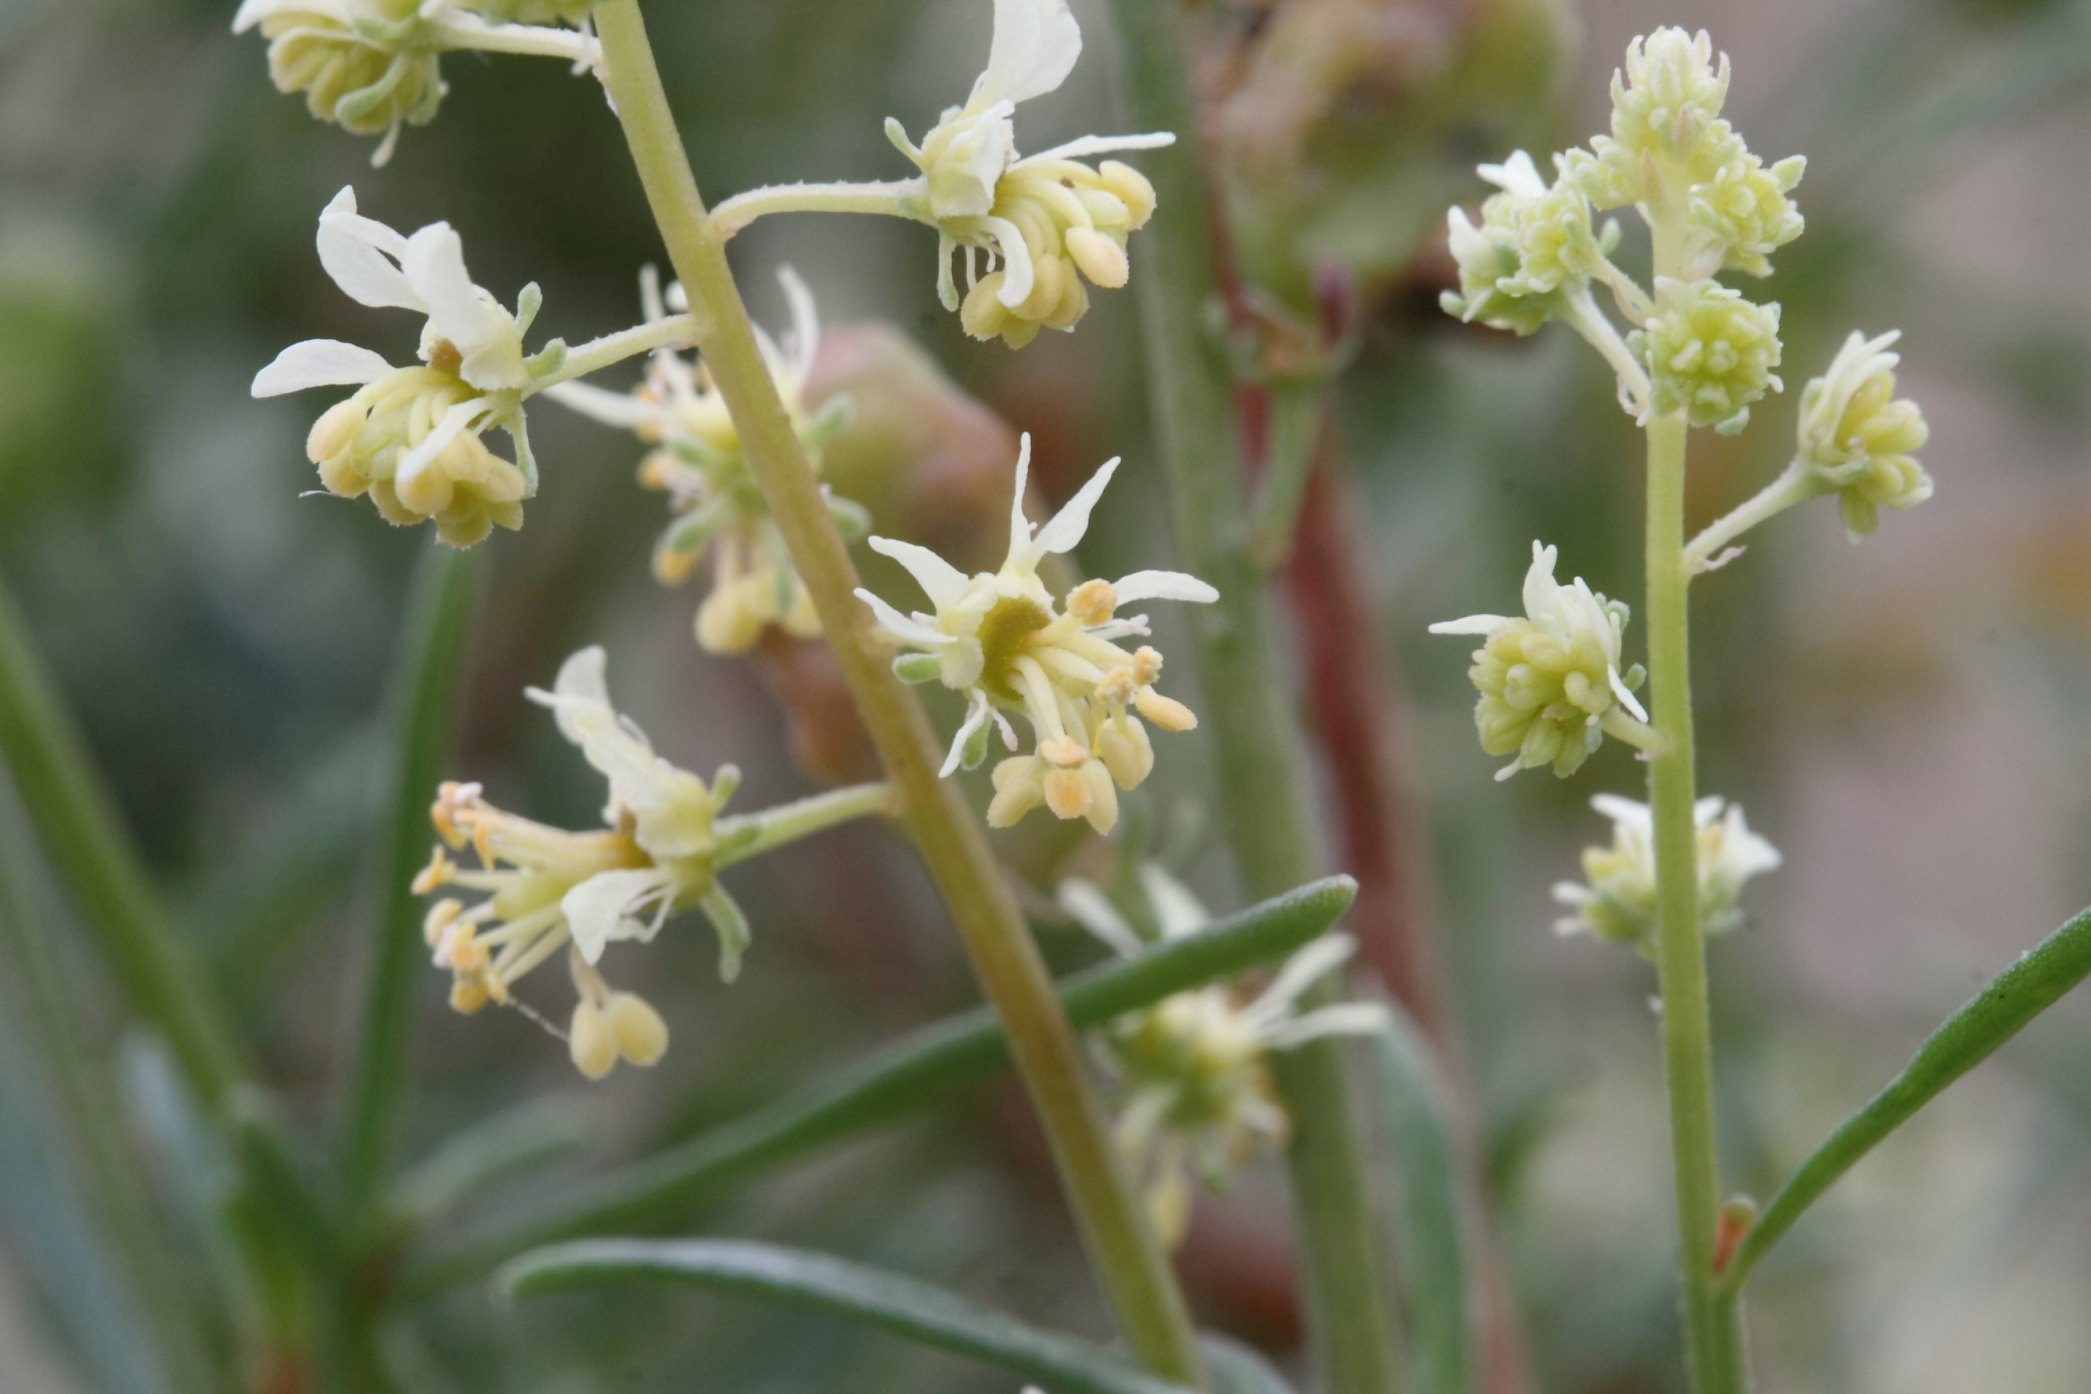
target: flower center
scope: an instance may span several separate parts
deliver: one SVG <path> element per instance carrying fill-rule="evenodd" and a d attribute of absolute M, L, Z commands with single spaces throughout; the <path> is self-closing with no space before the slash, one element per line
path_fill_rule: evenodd
<path fill-rule="evenodd" d="M 996 701 L 1021 706 L 1022 696 L 1016 685 L 1014 664 L 1023 652 L 1029 637 L 1052 622 L 1052 616 L 1043 604 L 1033 599 L 1006 596 L 998 599 L 983 618 L 977 635 L 983 657 L 980 685 Z"/>

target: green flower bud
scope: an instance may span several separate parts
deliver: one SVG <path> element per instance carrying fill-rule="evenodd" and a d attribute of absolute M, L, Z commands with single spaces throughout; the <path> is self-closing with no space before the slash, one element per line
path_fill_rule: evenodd
<path fill-rule="evenodd" d="M 1648 364 L 1653 386 L 1651 411 L 1661 414 L 1683 411 L 1692 426 L 1713 426 L 1724 434 L 1738 433 L 1747 422 L 1751 404 L 1784 385 L 1773 370 L 1781 363 L 1780 308 L 1776 303 L 1761 305 L 1745 300 L 1739 292 L 1709 281 L 1688 284 L 1667 278 L 1657 280 L 1657 314 L 1646 327 L 1630 336 L 1630 347 Z"/>
<path fill-rule="evenodd" d="M 1905 511 L 1932 497 L 1934 483 L 1913 456 L 1928 441 L 1928 428 L 1917 402 L 1895 398 L 1897 354 L 1888 350 L 1901 337 L 1895 330 L 1871 340 L 1854 331 L 1823 377 L 1811 380 L 1803 394 L 1796 452 L 1825 486 L 1840 491 L 1840 508 L 1848 535 L 1855 542 L 1877 530 L 1881 507 Z"/>
<path fill-rule="evenodd" d="M 412 0 L 371 0 L 364 15 L 351 22 L 323 4 L 301 9 L 297 0 L 250 0 L 235 18 L 235 33 L 256 26 L 268 41 L 271 78 L 281 93 L 304 93 L 312 116 L 355 134 L 384 137 L 373 163 L 386 163 L 404 125 L 425 125 L 434 118 L 446 91 L 440 72 L 440 56 Z"/>
<path fill-rule="evenodd" d="M 1721 250 L 1721 266 L 1763 278 L 1771 273 L 1768 254 L 1800 237 L 1805 222 L 1789 196 L 1805 171 L 1805 157 L 1796 155 L 1767 168 L 1758 156 L 1745 152 L 1719 169 L 1710 181 L 1696 185 L 1688 196 L 1692 221 L 1706 239 Z"/>
<path fill-rule="evenodd" d="M 1520 150 L 1502 165 L 1481 166 L 1479 173 L 1502 190 L 1485 201 L 1479 228 L 1457 206 L 1448 214 L 1450 248 L 1459 266 L 1460 291 L 1446 293 L 1441 302 L 1448 313 L 1522 335 L 1531 334 L 1561 309 L 1567 296 L 1585 287 L 1602 254 L 1582 189 L 1564 179 L 1549 188 L 1529 155 Z"/>

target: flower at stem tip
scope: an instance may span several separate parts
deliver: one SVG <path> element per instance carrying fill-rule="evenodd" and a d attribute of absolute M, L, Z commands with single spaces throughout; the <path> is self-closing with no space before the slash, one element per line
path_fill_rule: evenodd
<path fill-rule="evenodd" d="M 1653 822 L 1649 805 L 1626 798 L 1601 794 L 1594 797 L 1591 805 L 1614 823 L 1612 844 L 1586 848 L 1581 857 L 1586 884 L 1564 881 L 1554 886 L 1554 898 L 1572 912 L 1556 921 L 1555 929 L 1563 935 L 1585 933 L 1607 942 L 1632 945 L 1649 955 L 1658 917 Z M 1776 848 L 1748 827 L 1741 806 L 1710 795 L 1694 804 L 1700 928 L 1708 936 L 1730 932 L 1744 923 L 1738 901 L 1743 885 L 1754 876 L 1777 868 L 1783 860 Z"/>
<path fill-rule="evenodd" d="M 1308 988 L 1339 969 L 1356 951 L 1352 937 L 1336 932 L 1297 951 L 1259 992 L 1218 984 L 1183 992 L 1117 1019 L 1096 1035 L 1102 1064 L 1117 1085 L 1119 1105 L 1115 1139 L 1143 1189 L 1153 1223 L 1166 1245 L 1180 1243 L 1190 1218 L 1192 1173 L 1217 1190 L 1226 1188 L 1234 1172 L 1260 1150 L 1282 1146 L 1290 1124 L 1274 1092 L 1268 1064 L 1271 1054 L 1333 1035 L 1370 1033 L 1387 1025 L 1385 1008 L 1371 1003 L 1340 1003 L 1300 1012 L 1296 1001 Z M 1189 890 L 1155 863 L 1142 863 L 1136 875 L 1143 920 L 1153 925 L 1153 937 L 1142 934 L 1097 885 L 1077 878 L 1065 879 L 1056 891 L 1062 906 L 1102 943 L 1125 958 L 1137 958 L 1155 943 L 1181 938 L 1204 928 L 1212 918 Z"/>
<path fill-rule="evenodd" d="M 743 817 L 720 816 L 740 781 L 733 766 L 722 767 L 711 784 L 657 756 L 640 729 L 609 704 L 603 649 L 590 646 L 565 660 L 552 691 L 530 689 L 529 697 L 552 710 L 560 731 L 608 782 L 603 828 L 574 832 L 535 822 L 493 806 L 477 783 L 444 783 L 430 813 L 440 841 L 412 888 L 421 895 L 452 887 L 485 895 L 475 906 L 447 896 L 430 908 L 423 928 L 436 966 L 452 973 L 451 1006 L 469 1014 L 489 1004 L 517 1005 L 514 984 L 557 953 L 564 952 L 580 998 L 566 1037 L 577 1067 L 597 1079 L 621 1059 L 651 1065 L 665 1050 L 668 1030 L 652 1007 L 630 992 L 612 991 L 596 968 L 610 943 L 652 941 L 675 912 L 700 908 L 717 931 L 721 979 L 733 982 L 752 936 L 746 916 L 715 878 L 724 867 L 854 816 L 885 810 L 884 786 L 841 791 Z M 452 856 L 469 847 L 477 865 L 463 865 Z"/>
<path fill-rule="evenodd" d="M 642 484 L 668 494 L 675 516 L 655 547 L 652 569 L 664 585 L 687 580 L 709 554 L 714 580 L 696 615 L 696 640 L 708 653 L 735 654 L 750 650 L 772 625 L 797 638 L 815 638 L 822 632 L 809 595 L 798 576 L 744 453 L 737 428 L 706 367 L 666 345 L 652 352 L 643 383 L 629 393 L 614 393 L 579 381 L 550 387 L 545 395 L 588 417 L 634 433 L 652 448 L 639 470 Z M 788 265 L 778 275 L 791 311 L 792 329 L 779 341 L 757 330 L 759 345 L 810 463 L 818 470 L 822 446 L 847 424 L 852 409 L 848 397 L 834 397 L 809 413 L 805 390 L 820 340 L 820 325 L 812 295 Z M 642 272 L 642 302 L 647 324 L 665 323 L 670 311 L 686 312 L 687 299 L 679 283 L 663 289 L 651 267 Z M 868 529 L 869 514 L 855 503 L 829 494 L 828 509 L 847 535 L 860 539 Z"/>
<path fill-rule="evenodd" d="M 1648 751 L 1660 743 L 1634 693 L 1644 676 L 1638 664 L 1623 675 L 1619 665 L 1629 607 L 1593 591 L 1580 576 L 1566 586 L 1555 580 L 1556 549 L 1536 541 L 1523 589 L 1524 617 L 1478 614 L 1429 626 L 1432 634 L 1481 636 L 1485 643 L 1474 655 L 1469 676 L 1480 695 L 1475 718 L 1485 752 L 1517 757 L 1496 776 L 1503 780 L 1523 769 L 1551 767 L 1559 778 L 1575 773 L 1608 733 Z"/>
<path fill-rule="evenodd" d="M 1023 511 L 1031 446 L 1028 434 L 1021 439 L 1012 497 L 1008 554 L 999 570 L 968 576 L 924 546 L 873 536 L 870 546 L 906 568 L 931 600 L 933 611 L 904 614 L 868 590 L 857 590 L 885 630 L 914 652 L 896 660 L 896 672 L 913 682 L 936 680 L 966 696 L 967 710 L 941 773 L 976 767 L 986 756 L 991 725 L 1014 752 L 1019 738 L 1006 713 L 1021 714 L 1033 730 L 1034 749 L 1002 760 L 993 771 L 995 794 L 987 815 L 990 825 L 1008 828 L 1041 803 L 1061 819 L 1086 818 L 1098 832 L 1109 832 L 1118 819 L 1117 789 L 1135 789 L 1151 771 L 1154 753 L 1141 717 L 1167 731 L 1186 731 L 1197 725 L 1191 709 L 1155 690 L 1164 659 L 1151 645 L 1127 651 L 1121 641 L 1149 636 L 1146 616 L 1120 617 L 1119 606 L 1152 599 L 1210 603 L 1219 597 L 1214 587 L 1185 573 L 1153 570 L 1131 573 L 1114 583 L 1091 579 L 1068 592 L 1061 609 L 1037 573 L 1046 555 L 1071 551 L 1083 539 L 1092 511 L 1120 462 L 1110 459 L 1047 524 L 1035 530 Z"/>

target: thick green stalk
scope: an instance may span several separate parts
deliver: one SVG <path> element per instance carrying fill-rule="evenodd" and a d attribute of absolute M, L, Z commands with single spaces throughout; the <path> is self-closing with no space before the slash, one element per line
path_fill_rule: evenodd
<path fill-rule="evenodd" d="M 750 465 L 805 584 L 897 796 L 902 820 L 917 844 L 952 914 L 984 990 L 1002 1016 L 1017 1061 L 1049 1139 L 1087 1249 L 1138 1359 L 1166 1378 L 1199 1384 L 1203 1372 L 1186 1306 L 1167 1260 L 1120 1171 L 1072 1032 L 1041 957 L 977 821 L 955 786 L 938 778 L 940 748 L 918 699 L 891 671 L 889 650 L 875 637 L 868 611 L 853 595 L 858 577 L 763 358 L 726 258 L 723 237 L 707 216 L 663 90 L 636 0 L 609 0 L 595 11 L 607 69 L 605 79 L 675 271 L 689 294 L 702 352 L 740 433 Z"/>
<path fill-rule="evenodd" d="M 208 1110 L 216 1111 L 241 1079 L 242 1065 L 219 1005 L 185 944 L 179 941 L 133 855 L 110 796 L 42 668 L 25 627 L 5 590 L 0 588 L 0 749 L 50 858 L 81 908 L 126 995 L 167 1041 L 184 1076 Z"/>
<path fill-rule="evenodd" d="M 1688 565 L 1684 548 L 1684 496 L 1687 425 L 1680 415 L 1654 417 L 1647 425 L 1646 616 L 1654 726 L 1666 742 L 1650 762 L 1651 807 L 1654 825 L 1659 923 L 1656 944 L 1661 1000 L 1661 1032 L 1672 1133 L 1673 1166 L 1679 1219 L 1687 1357 L 1694 1394 L 1739 1394 L 1745 1385 L 1738 1310 L 1717 1291 L 1714 1256 L 1719 1198 L 1708 985 L 1704 937 L 1699 923 L 1693 717 L 1689 680 Z"/>
<path fill-rule="evenodd" d="M 476 567 L 472 554 L 431 546 L 425 554 L 415 580 L 391 697 L 392 764 L 381 804 L 384 814 L 372 896 L 370 959 L 358 1042 L 352 1059 L 342 1181 L 349 1214 L 361 1217 L 382 1192 L 399 1132 L 413 1038 L 412 1019 L 424 952 L 418 901 L 411 888 L 412 877 L 427 858 L 431 838 L 427 810 L 448 751 L 464 657 L 463 635 L 470 615 Z"/>
<path fill-rule="evenodd" d="M 1267 578 L 1247 549 L 1248 491 L 1235 436 L 1231 377 L 1206 319 L 1217 285 L 1207 220 L 1212 205 L 1200 166 L 1197 115 L 1186 85 L 1175 0 L 1115 0 L 1130 120 L 1135 129 L 1176 131 L 1179 143 L 1144 162 L 1158 193 L 1158 210 L 1138 249 L 1136 274 L 1150 383 L 1182 565 L 1217 586 L 1221 599 L 1192 617 L 1192 630 L 1218 766 L 1214 783 L 1222 822 L 1246 895 L 1263 897 L 1310 878 L 1321 868 L 1300 775 L 1306 764 L 1271 640 Z M 1393 1354 L 1393 1295 L 1382 1262 L 1383 1245 L 1354 1119 L 1343 1046 L 1331 1039 L 1279 1055 L 1274 1070 L 1295 1131 L 1286 1155 L 1300 1232 L 1310 1329 L 1327 1394 L 1390 1394 L 1402 1381 Z M 1331 982 L 1315 995 L 1320 1001 L 1341 990 Z"/>

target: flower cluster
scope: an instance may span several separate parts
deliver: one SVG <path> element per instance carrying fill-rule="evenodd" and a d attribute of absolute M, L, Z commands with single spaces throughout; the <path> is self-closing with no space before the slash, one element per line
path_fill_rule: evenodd
<path fill-rule="evenodd" d="M 1682 412 L 1693 427 L 1712 427 L 1723 434 L 1737 434 L 1748 422 L 1751 406 L 1769 391 L 1784 388 L 1774 369 L 1781 363 L 1780 305 L 1751 303 L 1737 291 L 1710 281 L 1682 282 L 1663 277 L 1656 282 L 1656 314 L 1628 340 L 1635 353 L 1648 364 L 1653 388 L 1650 408 L 1657 414 Z"/>
<path fill-rule="evenodd" d="M 1898 330 L 1870 339 L 1854 330 L 1823 376 L 1810 381 L 1803 393 L 1796 457 L 1823 488 L 1837 491 L 1844 524 L 1854 542 L 1877 531 L 1881 507 L 1907 511 L 1933 496 L 1933 481 L 1913 455 L 1927 443 L 1929 430 L 1917 402 L 1895 398 L 1898 355 L 1889 349 L 1901 338 Z"/>
<path fill-rule="evenodd" d="M 640 482 L 667 495 L 675 515 L 652 555 L 655 574 L 665 585 L 684 582 L 709 554 L 714 580 L 696 615 L 697 643 L 710 653 L 731 654 L 748 651 L 771 625 L 802 639 L 821 632 L 809 595 L 799 580 L 742 449 L 738 430 L 703 364 L 665 346 L 652 353 L 643 384 L 624 395 L 576 382 L 551 387 L 546 395 L 595 420 L 633 432 L 651 448 L 640 469 Z M 788 266 L 778 274 L 791 311 L 792 329 L 781 341 L 760 335 L 763 354 L 813 466 L 818 469 L 821 445 L 847 420 L 849 400 L 836 397 L 809 414 L 804 394 L 821 333 L 811 293 Z M 664 296 L 651 267 L 642 276 L 642 303 L 647 324 L 666 324 L 670 310 L 683 313 L 688 305 L 679 285 L 670 285 Z M 830 511 L 846 532 L 862 537 L 869 517 L 858 505 L 830 496 Z"/>
<path fill-rule="evenodd" d="M 723 843 L 718 817 L 739 779 L 728 766 L 711 785 L 655 755 L 643 732 L 611 706 L 606 688 L 604 650 L 591 646 L 565 661 L 552 691 L 530 689 L 529 697 L 552 710 L 560 731 L 607 780 L 609 791 L 602 830 L 572 832 L 540 824 L 494 807 L 477 784 L 446 783 L 430 815 L 441 840 L 413 889 L 424 895 L 450 885 L 487 896 L 468 910 L 460 899 L 440 899 L 429 912 L 425 929 L 437 965 L 453 973 L 452 1005 L 462 1013 L 511 1003 L 514 983 L 553 955 L 566 949 L 582 996 L 568 1039 L 577 1065 L 594 1077 L 606 1072 L 619 1053 L 639 1064 L 653 1063 L 621 1045 L 666 1036 L 634 1024 L 651 1013 L 628 994 L 608 994 L 595 967 L 613 941 L 651 942 L 672 912 L 701 906 L 719 934 L 721 978 L 733 980 L 749 940 L 747 920 L 715 880 Z M 450 854 L 470 847 L 479 866 L 461 866 Z M 619 1050 L 604 1056 L 604 1041 L 620 1042 Z"/>
<path fill-rule="evenodd" d="M 1548 186 L 1528 153 L 1519 150 L 1501 165 L 1482 165 L 1478 173 L 1501 190 L 1483 203 L 1478 228 L 1457 205 L 1449 213 L 1449 246 L 1457 264 L 1461 289 L 1443 294 L 1443 309 L 1465 320 L 1527 336 L 1564 311 L 1571 296 L 1584 291 L 1607 251 L 1593 227 L 1588 200 L 1576 186 L 1565 181 Z"/>
<path fill-rule="evenodd" d="M 447 223 L 434 223 L 408 236 L 359 213 L 353 189 L 344 188 L 321 213 L 317 242 L 321 263 L 342 291 L 364 306 L 406 309 L 425 317 L 417 366 L 395 367 L 371 350 L 331 340 L 309 340 L 291 346 L 256 376 L 251 391 L 260 398 L 321 386 L 354 385 L 361 389 L 323 414 L 309 433 L 307 451 L 328 491 L 349 499 L 368 494 L 387 521 L 402 525 L 433 519 L 443 540 L 460 547 L 478 542 L 495 526 L 517 529 L 536 479 L 521 407 L 537 366 L 524 358 L 523 339 L 541 299 L 534 286 L 525 289 L 514 313 L 471 281 L 459 237 Z M 495 425 L 509 432 L 521 465 L 494 454 L 482 438 Z"/>
<path fill-rule="evenodd" d="M 1496 776 L 1503 780 L 1523 769 L 1551 767 L 1560 778 L 1574 773 L 1609 733 L 1643 747 L 1651 740 L 1646 713 L 1633 693 L 1643 680 L 1640 667 L 1621 673 L 1621 648 L 1629 607 L 1593 591 L 1579 576 L 1570 586 L 1555 580 L 1557 549 L 1536 542 L 1523 589 L 1523 617 L 1481 614 L 1431 625 L 1434 634 L 1482 636 L 1484 645 L 1475 652 L 1469 676 L 1480 695 L 1475 718 L 1485 752 L 1516 758 Z"/>
<path fill-rule="evenodd" d="M 1770 255 L 1799 236 L 1805 225 L 1790 196 L 1806 168 L 1799 156 L 1766 166 L 1721 114 L 1731 80 L 1728 61 L 1715 56 L 1709 36 L 1666 28 L 1631 45 L 1613 83 L 1612 132 L 1555 157 L 1556 178 L 1549 184 L 1524 152 L 1479 172 L 1502 191 L 1486 200 L 1478 226 L 1458 207 L 1450 212 L 1450 246 L 1459 270 L 1460 288 L 1442 297 L 1448 313 L 1525 335 L 1559 319 L 1596 346 L 1619 375 L 1623 402 L 1637 418 L 1683 411 L 1693 425 L 1741 430 L 1751 404 L 1779 387 L 1778 306 L 1754 304 L 1711 280 L 1725 268 L 1760 277 L 1771 273 Z M 1654 232 L 1657 274 L 1652 294 L 1610 262 L 1616 225 L 1593 229 L 1592 212 L 1636 206 Z M 1624 336 L 1588 292 L 1593 281 L 1605 284 L 1629 326 Z"/>
<path fill-rule="evenodd" d="M 1140 173 L 1115 160 L 1091 168 L 1081 158 L 1116 151 L 1154 148 L 1172 142 L 1171 134 L 1082 138 L 1027 158 L 1018 158 L 1012 117 L 1018 104 L 1059 89 L 1083 49 L 1080 29 L 1064 0 L 997 0 L 989 60 L 964 105 L 948 109 L 917 147 L 896 121 L 888 121 L 887 136 L 922 172 L 920 192 L 903 199 L 902 211 L 939 231 L 939 293 L 947 309 L 959 310 L 966 333 L 982 340 L 999 336 L 1013 349 L 1028 343 L 1043 327 L 1070 330 L 1088 309 L 1088 285 L 1119 289 L 1129 278 L 1127 240 L 1154 212 L 1155 190 Z M 952 271 L 953 254 L 963 252 L 967 287 L 962 304 Z"/>
<path fill-rule="evenodd" d="M 1573 912 L 1555 922 L 1558 933 L 1586 933 L 1608 942 L 1633 945 L 1647 952 L 1658 920 L 1653 822 L 1648 804 L 1602 793 L 1592 798 L 1593 807 L 1614 823 L 1612 844 L 1587 848 L 1581 856 L 1586 884 L 1563 882 L 1554 887 L 1554 898 Z M 1711 935 L 1732 931 L 1744 922 L 1738 898 L 1746 881 L 1781 864 L 1780 854 L 1769 842 L 1749 829 L 1741 808 L 1718 797 L 1701 798 L 1694 807 L 1699 918 L 1702 932 Z"/>
<path fill-rule="evenodd" d="M 581 24 L 589 7 L 585 0 L 245 0 L 232 23 L 236 34 L 258 29 L 269 42 L 269 70 L 279 92 L 304 94 L 312 116 L 356 134 L 382 137 L 372 163 L 383 166 L 391 157 L 403 128 L 432 122 L 448 90 L 441 75 L 441 56 L 448 51 L 475 50 L 560 57 L 585 70 L 595 59 L 595 42 L 583 34 L 544 26 L 557 21 Z"/>
<path fill-rule="evenodd" d="M 1024 512 L 1031 439 L 1024 436 L 1017 459 L 1007 556 L 999 570 L 968 576 L 925 547 L 878 536 L 869 545 L 906 568 L 930 599 L 933 611 L 904 614 L 868 590 L 857 591 L 889 633 L 915 652 L 896 661 L 896 671 L 912 682 L 936 680 L 966 696 L 967 710 L 942 771 L 977 767 L 987 752 L 990 725 L 998 729 L 1008 750 L 1017 750 L 1017 735 L 1005 713 L 1021 714 L 1033 729 L 1034 750 L 1001 760 L 993 772 L 995 795 L 987 816 L 991 826 L 1009 827 L 1042 803 L 1061 819 L 1086 818 L 1098 832 L 1108 832 L 1118 820 L 1117 790 L 1138 787 L 1152 769 L 1153 751 L 1142 717 L 1165 731 L 1189 731 L 1197 722 L 1189 708 L 1156 690 L 1163 657 L 1149 645 L 1128 652 L 1119 641 L 1149 635 L 1145 616 L 1120 617 L 1120 606 L 1153 599 L 1209 603 L 1219 598 L 1211 585 L 1183 573 L 1151 570 L 1129 574 L 1114 583 L 1091 579 L 1067 593 L 1063 610 L 1037 573 L 1046 556 L 1073 550 L 1087 530 L 1090 515 L 1120 461 L 1109 460 L 1046 525 L 1035 530 Z"/>
<path fill-rule="evenodd" d="M 1147 1199 L 1151 1217 L 1164 1242 L 1174 1246 L 1188 1227 L 1193 1172 L 1215 1189 L 1224 1188 L 1234 1171 L 1260 1150 L 1282 1146 L 1290 1125 L 1271 1087 L 1269 1055 L 1330 1035 L 1367 1033 L 1385 1028 L 1387 1013 L 1375 1004 L 1345 1003 L 1299 1011 L 1298 997 L 1349 960 L 1356 946 L 1351 937 L 1337 932 L 1300 949 L 1257 994 L 1217 984 L 1181 993 L 1114 1020 L 1099 1036 L 1104 1066 L 1117 1085 L 1119 1104 L 1116 1138 Z M 1146 862 L 1137 873 L 1144 918 L 1154 926 L 1153 940 L 1141 933 L 1097 885 L 1071 877 L 1057 891 L 1062 906 L 1107 947 L 1127 958 L 1204 928 L 1212 918 L 1186 887 L 1156 865 Z"/>

